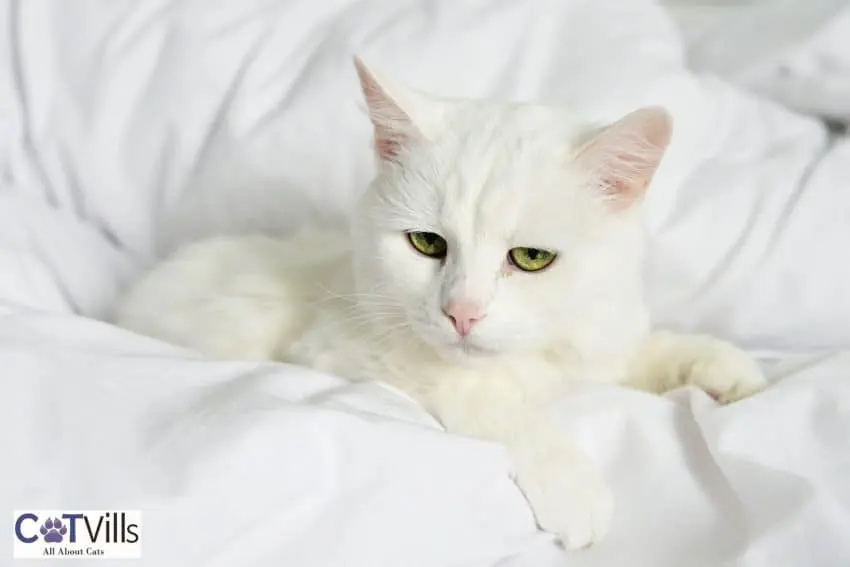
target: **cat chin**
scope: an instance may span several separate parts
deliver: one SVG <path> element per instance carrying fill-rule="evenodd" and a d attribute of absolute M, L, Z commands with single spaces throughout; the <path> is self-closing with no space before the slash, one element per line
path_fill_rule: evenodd
<path fill-rule="evenodd" d="M 488 361 L 503 355 L 504 352 L 473 343 L 467 342 L 453 342 L 455 343 L 445 344 L 434 348 L 439 356 L 448 362 L 464 365 L 475 365 L 477 362 Z"/>

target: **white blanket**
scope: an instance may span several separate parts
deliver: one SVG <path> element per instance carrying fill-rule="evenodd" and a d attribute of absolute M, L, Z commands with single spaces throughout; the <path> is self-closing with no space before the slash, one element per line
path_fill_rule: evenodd
<path fill-rule="evenodd" d="M 682 30 L 689 62 L 696 69 L 717 74 L 800 110 L 850 124 L 850 51 L 847 47 L 847 38 L 850 34 L 850 4 L 845 0 L 813 0 L 802 7 L 797 1 L 769 0 L 757 2 L 706 2 L 699 0 L 663 0 Z"/>
<path fill-rule="evenodd" d="M 159 567 L 216 565 L 544 567 L 548 565 L 837 567 L 850 564 L 850 380 L 850 270 L 843 245 L 850 240 L 850 141 L 832 138 L 819 120 L 794 111 L 722 79 L 689 72 L 674 20 L 651 0 L 516 2 L 251 0 L 244 1 L 96 0 L 84 3 L 0 1 L 0 25 L 10 32 L 0 47 L 0 483 L 0 509 L 12 509 L 140 509 L 143 513 L 142 558 L 137 563 Z M 661 397 L 597 386 L 556 404 L 559 417 L 602 464 L 618 500 L 611 536 L 591 550 L 568 554 L 534 526 L 533 517 L 510 477 L 511 465 L 500 446 L 446 434 L 410 399 L 380 384 L 357 384 L 287 365 L 215 361 L 97 322 L 120 290 L 158 255 L 202 234 L 259 229 L 285 233 L 301 222 L 335 222 L 371 174 L 368 131 L 349 62 L 354 51 L 413 85 L 449 95 L 531 99 L 570 104 L 593 118 L 610 119 L 640 103 L 661 102 L 677 117 L 674 144 L 647 202 L 652 255 L 648 275 L 656 318 L 667 325 L 715 332 L 761 350 L 774 383 L 765 394 L 719 409 L 702 393 L 686 389 Z M 850 53 L 834 32 L 801 19 L 808 51 Z M 829 98 L 829 116 L 850 115 L 850 99 Z M 11 538 L 0 539 L 0 565 L 11 559 Z M 848 10 L 834 2 L 836 20 Z"/>

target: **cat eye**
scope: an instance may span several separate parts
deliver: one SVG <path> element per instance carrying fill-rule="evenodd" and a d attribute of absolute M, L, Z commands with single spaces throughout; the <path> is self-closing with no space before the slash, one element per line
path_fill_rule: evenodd
<path fill-rule="evenodd" d="M 436 233 L 428 232 L 412 231 L 407 233 L 407 238 L 415 250 L 426 256 L 439 259 L 445 258 L 447 251 L 447 243 L 445 239 Z"/>
<path fill-rule="evenodd" d="M 522 271 L 531 272 L 537 272 L 549 266 L 556 259 L 556 253 L 545 250 L 534 248 L 518 247 L 510 250 L 508 254 L 511 263 Z"/>

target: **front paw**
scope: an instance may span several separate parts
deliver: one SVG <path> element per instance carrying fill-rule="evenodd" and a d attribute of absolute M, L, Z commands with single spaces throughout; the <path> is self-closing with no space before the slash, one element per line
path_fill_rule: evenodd
<path fill-rule="evenodd" d="M 613 496 L 602 475 L 584 455 L 575 455 L 571 458 L 561 458 L 555 454 L 518 463 L 517 474 L 517 483 L 531 506 L 540 528 L 557 535 L 567 549 L 579 549 L 600 541 L 607 533 L 612 520 L 614 504 Z"/>
<path fill-rule="evenodd" d="M 707 338 L 689 368 L 686 382 L 702 389 L 719 402 L 725 404 L 739 400 L 759 392 L 766 387 L 767 381 L 760 367 L 748 354 L 728 342 Z"/>

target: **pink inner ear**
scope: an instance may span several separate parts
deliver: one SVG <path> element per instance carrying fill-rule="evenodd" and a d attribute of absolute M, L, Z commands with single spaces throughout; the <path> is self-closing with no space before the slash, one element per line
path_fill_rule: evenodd
<path fill-rule="evenodd" d="M 383 139 L 379 138 L 376 131 L 374 144 L 376 152 L 381 159 L 386 160 L 393 160 L 398 157 L 400 146 L 399 142 L 387 139 Z"/>
<path fill-rule="evenodd" d="M 611 199 L 616 208 L 628 207 L 643 196 L 659 165 L 670 140 L 672 132 L 672 120 L 664 108 L 648 107 L 634 111 L 596 135 L 577 152 L 575 160 L 591 173 L 600 192 Z"/>
<path fill-rule="evenodd" d="M 354 61 L 363 94 L 369 111 L 369 115 L 374 128 L 374 147 L 380 159 L 387 161 L 394 161 L 398 156 L 401 148 L 408 138 L 413 127 L 409 117 L 381 85 L 378 79 L 365 65 L 358 57 Z"/>

